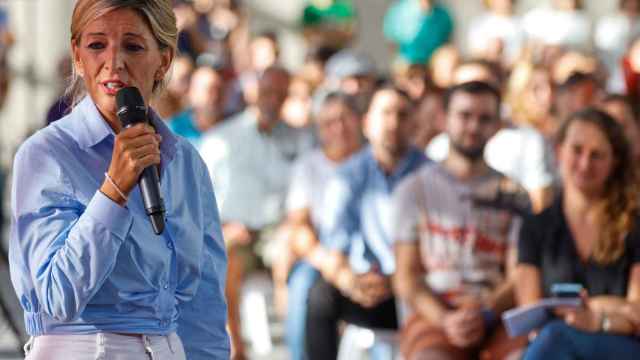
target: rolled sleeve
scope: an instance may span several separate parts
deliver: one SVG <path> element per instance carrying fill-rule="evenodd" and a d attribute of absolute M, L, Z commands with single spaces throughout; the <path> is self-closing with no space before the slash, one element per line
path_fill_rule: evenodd
<path fill-rule="evenodd" d="M 130 232 L 133 222 L 133 218 L 128 209 L 119 205 L 106 196 L 101 191 L 97 191 L 92 199 L 87 206 L 85 213 L 97 222 L 101 224 L 118 238 L 124 240 Z"/>

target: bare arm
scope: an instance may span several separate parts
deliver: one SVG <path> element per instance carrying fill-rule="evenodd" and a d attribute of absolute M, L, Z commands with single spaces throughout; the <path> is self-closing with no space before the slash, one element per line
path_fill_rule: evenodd
<path fill-rule="evenodd" d="M 515 287 L 516 301 L 519 306 L 531 304 L 535 303 L 542 298 L 541 279 L 541 275 L 539 269 L 535 266 L 528 264 L 518 264 L 516 267 L 514 276 L 515 282 L 519 286 Z"/>
<path fill-rule="evenodd" d="M 539 213 L 543 210 L 550 205 L 553 199 L 553 189 L 550 185 L 549 186 L 530 190 L 528 193 L 531 202 L 532 210 L 535 214 Z"/>
<path fill-rule="evenodd" d="M 514 288 L 517 258 L 517 250 L 514 245 L 507 250 L 507 260 L 505 281 L 493 291 L 486 306 L 497 314 L 499 314 L 514 306 Z"/>
<path fill-rule="evenodd" d="M 628 289 L 626 298 L 615 296 L 596 296 L 589 299 L 589 309 L 595 313 L 600 314 L 606 314 L 610 322 L 610 332 L 624 334 L 638 334 L 640 330 L 640 264 L 636 264 L 632 266 L 630 273 Z"/>
<path fill-rule="evenodd" d="M 396 295 L 420 315 L 434 324 L 441 324 L 446 312 L 448 311 L 447 307 L 430 292 L 423 280 L 424 272 L 420 260 L 419 254 L 420 254 L 417 243 L 405 243 L 399 242 L 395 244 L 396 264 L 396 272 L 392 279 L 393 288 Z"/>

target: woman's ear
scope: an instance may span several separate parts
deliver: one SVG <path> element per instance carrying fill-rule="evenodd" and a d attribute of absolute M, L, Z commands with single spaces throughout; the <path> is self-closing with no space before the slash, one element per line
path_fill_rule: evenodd
<path fill-rule="evenodd" d="M 174 49 L 170 48 L 165 48 L 161 53 L 161 63 L 159 68 L 155 74 L 155 78 L 154 80 L 158 81 L 162 81 L 170 68 L 172 62 L 175 55 Z"/>
<path fill-rule="evenodd" d="M 72 64 L 76 74 L 77 74 L 81 77 L 83 76 L 84 72 L 82 61 L 80 60 L 79 49 L 75 41 L 72 41 L 71 44 L 72 60 Z"/>

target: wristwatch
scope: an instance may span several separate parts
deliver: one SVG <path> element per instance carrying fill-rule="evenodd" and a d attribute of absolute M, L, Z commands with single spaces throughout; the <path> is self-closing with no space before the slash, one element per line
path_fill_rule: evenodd
<path fill-rule="evenodd" d="M 611 323 L 610 319 L 607 315 L 606 313 L 602 313 L 601 317 L 600 328 L 601 331 L 606 333 L 610 331 L 611 327 Z"/>

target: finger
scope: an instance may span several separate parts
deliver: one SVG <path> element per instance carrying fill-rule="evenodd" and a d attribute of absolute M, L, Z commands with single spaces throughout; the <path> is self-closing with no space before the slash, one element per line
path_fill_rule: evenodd
<path fill-rule="evenodd" d="M 152 165 L 159 165 L 161 161 L 161 159 L 160 155 L 156 154 L 150 154 L 138 159 L 137 166 L 138 173 L 139 172 Z"/>
<path fill-rule="evenodd" d="M 482 330 L 484 325 L 482 322 L 478 321 L 474 321 L 472 322 L 468 322 L 464 323 L 463 327 L 461 327 L 461 334 L 466 338 L 472 337 L 474 333 L 481 332 Z"/>
<path fill-rule="evenodd" d="M 582 306 L 585 307 L 589 304 L 589 297 L 587 289 L 582 289 L 580 293 L 580 297 L 582 301 Z"/>
<path fill-rule="evenodd" d="M 571 325 L 575 325 L 577 320 L 576 314 L 574 313 L 568 313 L 564 316 L 564 320 L 567 324 Z"/>
<path fill-rule="evenodd" d="M 151 134 L 155 133 L 155 129 L 147 123 L 139 123 L 123 130 L 117 135 L 124 138 L 130 138 L 139 136 L 143 134 Z"/>
<path fill-rule="evenodd" d="M 149 144 L 154 144 L 158 146 L 160 145 L 159 135 L 155 134 L 150 134 L 146 133 L 135 137 L 127 138 L 121 140 L 122 145 L 121 146 L 126 149 L 136 148 L 142 146 Z"/>
<path fill-rule="evenodd" d="M 464 309 L 463 312 L 463 318 L 465 322 L 470 321 L 472 321 L 478 318 L 479 318 L 479 312 L 474 309 Z"/>
<path fill-rule="evenodd" d="M 468 339 L 463 334 L 459 333 L 453 333 L 449 336 L 448 337 L 450 342 L 454 345 L 458 347 L 464 348 L 468 346 Z"/>
<path fill-rule="evenodd" d="M 137 160 L 149 155 L 159 155 L 161 154 L 158 145 L 154 144 L 147 144 L 132 150 L 128 151 L 129 155 L 132 160 Z"/>

